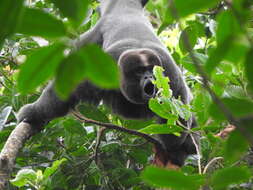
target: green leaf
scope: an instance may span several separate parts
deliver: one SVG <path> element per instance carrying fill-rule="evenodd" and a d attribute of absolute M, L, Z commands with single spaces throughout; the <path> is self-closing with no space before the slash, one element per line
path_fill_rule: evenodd
<path fill-rule="evenodd" d="M 197 31 L 195 27 L 188 27 L 186 28 L 182 31 L 182 32 L 180 36 L 179 43 L 180 50 L 184 53 L 187 53 L 188 51 L 187 47 L 185 45 L 184 37 L 186 37 L 188 39 L 189 43 L 191 49 L 193 49 L 197 42 L 197 37 L 198 39 L 197 32 Z"/>
<path fill-rule="evenodd" d="M 65 130 L 67 130 L 70 134 L 74 134 L 83 135 L 83 136 L 87 135 L 85 128 L 84 128 L 80 122 L 71 118 L 69 118 L 65 120 L 63 124 Z"/>
<path fill-rule="evenodd" d="M 50 38 L 61 37 L 66 35 L 66 30 L 64 25 L 62 21 L 57 19 L 51 15 L 42 11 L 42 10 L 37 9 L 25 8 L 23 17 L 22 18 L 21 22 L 17 30 L 17 32 L 24 34 L 36 36 L 42 36 L 40 37 Z"/>
<path fill-rule="evenodd" d="M 159 124 L 152 124 L 138 131 L 149 134 L 170 134 L 182 132 L 183 130 L 182 128 L 176 125 Z"/>
<path fill-rule="evenodd" d="M 170 170 L 159 168 L 151 167 L 147 167 L 142 173 L 142 178 L 148 183 L 157 187 L 164 187 L 171 188 L 174 190 L 195 190 L 199 189 L 200 185 L 203 184 L 203 177 L 198 175 L 194 176 L 192 176 L 186 175 L 179 171 Z"/>
<path fill-rule="evenodd" d="M 84 0 L 86 1 L 80 0 L 70 0 L 72 1 L 66 0 L 51 0 L 60 11 L 63 16 L 68 18 L 75 26 L 79 26 L 84 19 L 85 19 L 87 8 L 88 8 L 89 0 Z"/>
<path fill-rule="evenodd" d="M 206 69 L 207 73 L 211 73 L 219 64 L 223 59 L 226 55 L 231 47 L 232 41 L 233 40 L 232 37 L 229 37 L 222 42 L 223 43 L 218 44 L 218 46 L 213 50 L 211 52 L 205 66 L 205 71 Z"/>
<path fill-rule="evenodd" d="M 178 18 L 185 17 L 191 14 L 196 13 L 202 12 L 207 10 L 213 7 L 218 4 L 221 0 L 210 0 L 206 1 L 200 0 L 175 0 L 172 2 L 174 3 L 169 5 L 169 9 L 167 9 L 166 15 L 166 19 L 164 19 L 164 23 L 168 24 L 172 23 L 178 16 Z"/>
<path fill-rule="evenodd" d="M 0 3 L 0 21 L 1 25 L 0 30 L 0 49 L 2 44 L 3 43 L 5 38 L 9 37 L 11 35 L 15 32 L 17 28 L 20 23 L 20 20 L 22 16 L 23 4 L 24 0 L 1 0 Z"/>
<path fill-rule="evenodd" d="M 20 71 L 18 78 L 18 86 L 19 90 L 23 93 L 27 93 L 32 91 L 41 84 L 51 77 L 54 73 L 60 62 L 63 58 L 63 51 L 65 47 L 64 45 L 60 44 L 55 44 L 53 45 L 41 48 L 32 53 L 27 59 L 25 63 L 21 66 Z"/>
<path fill-rule="evenodd" d="M 247 151 L 249 146 L 247 141 L 245 137 L 237 130 L 236 130 L 232 132 L 226 142 L 224 152 L 224 156 L 227 161 L 233 162 L 241 158 L 246 151 Z"/>
<path fill-rule="evenodd" d="M 15 178 L 15 179 L 9 181 L 15 186 L 20 187 L 24 186 L 29 182 L 27 181 L 34 182 L 36 180 L 37 176 L 36 177 L 36 172 L 34 170 L 30 169 L 23 169 L 19 170 Z"/>
<path fill-rule="evenodd" d="M 149 100 L 149 108 L 154 112 L 161 117 L 166 119 L 170 119 L 171 117 L 171 104 L 170 100 L 164 98 L 154 99 L 153 98 Z"/>
<path fill-rule="evenodd" d="M 219 44 L 223 43 L 229 38 L 232 36 L 236 35 L 234 34 L 238 35 L 240 31 L 240 26 L 232 11 L 230 10 L 228 10 L 221 13 L 218 18 L 218 25 L 216 33 L 217 43 Z"/>
<path fill-rule="evenodd" d="M 141 164 L 147 164 L 148 160 L 149 155 L 150 156 L 149 152 L 145 149 L 134 149 L 134 150 L 129 152 L 129 153 L 133 159 L 137 162 Z"/>
<path fill-rule="evenodd" d="M 170 90 L 169 83 L 169 78 L 164 76 L 163 73 L 164 69 L 163 68 L 159 66 L 155 66 L 153 69 L 153 73 L 155 77 L 155 81 L 152 82 L 156 85 L 156 87 L 162 90 L 161 92 L 163 96 L 168 97 L 168 98 L 172 96 L 172 91 Z"/>
<path fill-rule="evenodd" d="M 244 182 L 246 182 L 251 177 L 251 173 L 248 169 L 244 168 L 234 167 L 229 167 L 231 168 L 226 168 L 219 170 L 215 172 L 211 179 L 211 183 L 213 186 L 215 190 L 222 190 L 226 189 L 229 185 L 234 184 L 238 184 Z"/>
<path fill-rule="evenodd" d="M 252 75 L 253 68 L 252 59 L 253 51 L 253 47 L 248 53 L 245 60 L 244 64 L 245 68 L 245 71 L 247 78 L 248 79 L 250 88 L 253 90 L 253 73 Z"/>
<path fill-rule="evenodd" d="M 253 102 L 248 100 L 243 99 L 229 98 L 224 98 L 220 100 L 225 104 L 225 105 L 233 114 L 234 116 L 241 117 L 249 114 L 253 112 Z M 209 111 L 211 115 L 214 119 L 223 120 L 225 120 L 226 119 L 223 112 L 218 107 L 214 102 L 209 108 Z"/>
<path fill-rule="evenodd" d="M 80 146 L 78 149 L 72 152 L 71 151 L 71 155 L 76 156 L 83 156 L 87 154 L 88 153 L 88 149 L 84 146 Z"/>
<path fill-rule="evenodd" d="M 105 122 L 105 123 L 109 123 L 109 119 L 107 118 L 106 114 L 105 114 L 101 111 L 99 110 L 97 106 L 92 105 L 88 104 L 80 104 L 82 105 L 78 106 L 78 110 L 84 115 L 88 118 L 98 121 Z"/>
<path fill-rule="evenodd" d="M 85 63 L 86 67 L 86 75 L 88 79 L 96 85 L 103 88 L 118 88 L 119 86 L 119 76 L 118 67 L 114 60 L 113 60 L 111 56 L 102 51 L 102 49 L 98 47 L 99 46 L 92 44 L 94 45 L 88 45 L 84 47 L 79 50 L 79 54 Z"/>
<path fill-rule="evenodd" d="M 50 177 L 54 172 L 55 174 L 55 172 L 63 162 L 64 162 L 68 159 L 63 158 L 63 159 L 55 161 L 54 161 L 52 166 L 47 168 L 46 169 L 44 172 L 43 177 L 44 175 L 44 179 L 46 179 Z"/>
<path fill-rule="evenodd" d="M 152 124 L 155 122 L 151 119 L 152 120 L 127 120 L 125 119 L 121 122 L 123 122 L 122 125 L 127 128 L 132 129 L 138 130 L 144 128 L 142 127 L 147 126 Z"/>
<path fill-rule="evenodd" d="M 196 68 L 190 56 L 189 55 L 185 55 L 187 56 L 182 57 L 180 61 L 180 62 L 184 67 L 185 68 L 189 71 L 193 73 L 197 73 L 196 70 Z M 198 53 L 195 52 L 194 54 L 195 58 L 199 61 L 198 62 L 204 65 L 204 63 L 206 63 L 208 57 L 204 54 Z"/>
<path fill-rule="evenodd" d="M 192 114 L 191 113 L 190 106 L 186 104 L 183 104 L 183 102 L 177 99 L 174 99 L 173 97 L 171 106 L 172 110 L 172 113 L 176 115 L 178 115 L 185 120 L 188 120 L 191 116 Z"/>
<path fill-rule="evenodd" d="M 57 93 L 61 98 L 66 99 L 68 98 L 70 94 L 85 77 L 85 70 L 86 72 L 85 66 L 86 68 L 85 63 L 78 53 L 73 53 L 63 60 L 57 69 L 55 84 L 55 88 Z"/>

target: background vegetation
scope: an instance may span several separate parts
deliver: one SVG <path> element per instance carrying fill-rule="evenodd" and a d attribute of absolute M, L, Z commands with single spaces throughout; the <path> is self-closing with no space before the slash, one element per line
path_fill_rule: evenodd
<path fill-rule="evenodd" d="M 196 115 L 198 127 L 188 133 L 193 134 L 197 132 L 201 134 L 199 154 L 189 157 L 184 167 L 177 171 L 167 170 L 150 166 L 152 158 L 152 146 L 143 139 L 117 131 L 105 130 L 95 125 L 82 123 L 69 116 L 52 121 L 41 133 L 37 134 L 30 139 L 20 153 L 17 159 L 11 183 L 6 189 L 32 189 L 77 190 L 81 189 L 90 190 L 94 189 L 107 190 L 146 190 L 158 187 L 170 187 L 175 190 L 180 189 L 253 189 L 252 176 L 253 153 L 249 147 L 253 141 L 253 103 L 252 99 L 253 81 L 253 0 L 207 0 L 176 0 L 172 1 L 162 0 L 150 0 L 146 7 L 148 15 L 160 38 L 167 47 L 184 74 L 187 82 L 193 93 L 194 97 L 190 108 Z M 117 87 L 118 82 L 115 78 L 117 70 L 112 60 L 97 47 L 92 45 L 83 48 L 77 52 L 66 56 L 71 48 L 71 41 L 90 28 L 97 22 L 99 16 L 96 10 L 99 3 L 93 0 L 0 0 L 0 7 L 0 117 L 0 150 L 10 134 L 17 124 L 16 114 L 20 107 L 37 99 L 41 91 L 49 79 L 56 78 L 56 88 L 58 93 L 62 98 L 66 97 L 81 79 L 87 78 L 96 84 L 105 88 Z M 87 105 L 80 105 L 79 110 L 87 117 L 98 121 L 114 123 L 130 129 L 139 130 L 149 133 L 159 133 L 160 128 L 154 131 L 142 128 L 152 125 L 155 121 L 129 121 L 112 114 L 102 103 L 97 109 Z M 222 139 L 215 135 L 225 128 L 235 124 L 238 128 L 230 134 L 228 138 Z M 187 109 L 177 110 L 164 117 L 175 116 L 187 114 Z M 177 133 L 177 126 L 169 133 Z M 98 149 L 97 142 L 101 142 Z M 96 136 L 102 137 L 99 141 Z"/>

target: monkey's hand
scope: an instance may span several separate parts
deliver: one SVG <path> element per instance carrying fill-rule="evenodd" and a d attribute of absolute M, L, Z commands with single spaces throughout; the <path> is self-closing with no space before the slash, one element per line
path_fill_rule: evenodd
<path fill-rule="evenodd" d="M 43 126 L 47 124 L 48 123 L 41 114 L 36 107 L 36 104 L 32 103 L 34 104 L 28 104 L 22 107 L 19 111 L 17 116 L 19 124 L 21 122 L 25 122 L 30 124 L 33 128 L 37 130 L 41 130 Z"/>

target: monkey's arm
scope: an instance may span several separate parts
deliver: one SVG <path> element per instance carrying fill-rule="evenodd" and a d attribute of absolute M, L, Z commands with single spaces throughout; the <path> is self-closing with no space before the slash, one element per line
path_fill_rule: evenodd
<path fill-rule="evenodd" d="M 64 101 L 59 99 L 54 91 L 53 82 L 51 82 L 43 91 L 43 92 L 37 101 L 31 104 L 26 105 L 21 108 L 18 114 L 18 122 L 25 121 L 30 124 L 34 127 L 41 127 L 54 118 L 66 115 L 70 108 L 75 106 L 78 101 L 84 97 L 79 94 L 84 93 L 85 95 L 86 88 L 87 86 L 85 82 L 79 85 L 77 89 L 68 100 Z M 95 43 L 101 46 L 103 42 L 102 35 L 100 31 L 100 21 L 94 27 L 82 35 L 79 39 L 75 40 L 73 44 L 75 48 L 79 48 L 89 43 Z"/>
<path fill-rule="evenodd" d="M 77 49 L 78 49 L 85 45 L 90 43 L 94 43 L 98 45 L 102 46 L 103 42 L 103 39 L 101 31 L 101 27 L 102 23 L 100 19 L 95 26 L 80 36 L 80 37 L 73 41 L 73 46 Z"/>
<path fill-rule="evenodd" d="M 18 120 L 19 122 L 24 121 L 30 124 L 34 127 L 39 129 L 40 128 L 46 124 L 51 120 L 57 117 L 64 116 L 62 115 L 68 114 L 67 113 L 71 107 L 75 105 L 77 101 L 74 97 L 74 96 L 70 97 L 68 100 L 64 101 L 60 100 L 55 93 L 53 87 L 53 82 L 51 82 L 43 91 L 41 95 L 38 100 L 31 104 L 26 105 L 21 108 L 18 114 Z"/>

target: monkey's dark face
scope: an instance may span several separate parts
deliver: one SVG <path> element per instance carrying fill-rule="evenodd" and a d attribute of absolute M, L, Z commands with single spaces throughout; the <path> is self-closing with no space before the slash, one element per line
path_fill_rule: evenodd
<path fill-rule="evenodd" d="M 121 91 L 126 98 L 131 102 L 137 104 L 142 104 L 147 103 L 150 98 L 154 97 L 156 93 L 156 89 L 152 82 L 153 78 L 153 67 L 156 65 L 161 65 L 161 62 L 159 58 L 156 53 L 151 50 L 147 49 L 138 49 L 136 50 L 129 50 L 125 52 L 120 56 L 119 61 L 119 65 L 121 73 Z"/>

